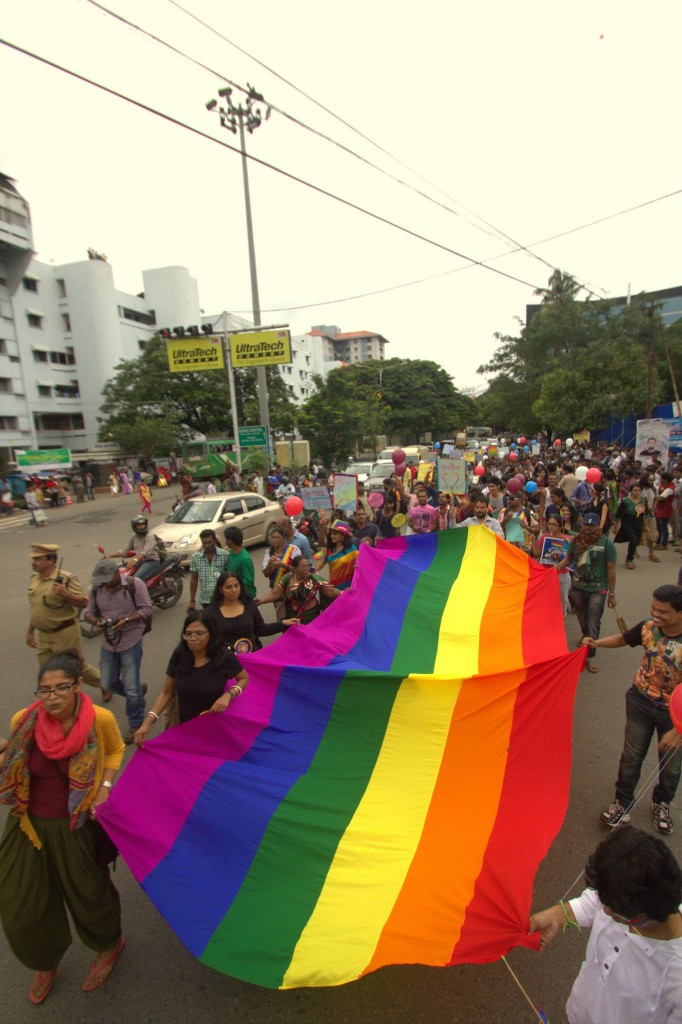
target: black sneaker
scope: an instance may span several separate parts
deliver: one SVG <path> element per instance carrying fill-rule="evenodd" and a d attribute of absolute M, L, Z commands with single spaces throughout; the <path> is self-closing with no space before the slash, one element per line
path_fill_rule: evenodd
<path fill-rule="evenodd" d="M 619 801 L 615 800 L 607 811 L 602 812 L 601 816 L 601 821 L 610 828 L 614 828 L 619 825 L 628 823 L 630 820 L 630 814 L 626 813 L 624 808 Z"/>
<path fill-rule="evenodd" d="M 662 802 L 657 804 L 653 804 L 653 819 L 655 829 L 660 833 L 666 835 L 672 834 L 674 827 L 670 814 L 670 809 L 669 804 Z"/>

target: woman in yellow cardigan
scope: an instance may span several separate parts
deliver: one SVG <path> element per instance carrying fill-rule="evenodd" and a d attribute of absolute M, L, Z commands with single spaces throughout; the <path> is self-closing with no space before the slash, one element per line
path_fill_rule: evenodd
<path fill-rule="evenodd" d="M 119 896 L 110 879 L 108 867 L 97 858 L 95 823 L 97 807 L 107 800 L 125 748 L 116 720 L 108 710 L 94 706 L 89 696 L 81 691 L 82 660 L 70 652 L 50 658 L 40 669 L 35 702 L 12 717 L 10 738 L 0 749 L 0 802 L 9 803 L 11 808 L 0 844 L 0 918 L 9 944 L 18 960 L 37 972 L 29 987 L 29 1000 L 35 1004 L 42 1002 L 51 991 L 59 963 L 71 941 L 67 907 L 81 941 L 98 952 L 82 984 L 83 991 L 93 991 L 107 980 L 126 942 L 121 933 Z"/>

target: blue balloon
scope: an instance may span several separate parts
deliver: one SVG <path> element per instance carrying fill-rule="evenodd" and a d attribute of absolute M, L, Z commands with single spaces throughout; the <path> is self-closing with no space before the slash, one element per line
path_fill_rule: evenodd
<path fill-rule="evenodd" d="M 523 449 L 524 453 L 526 453 L 530 451 L 530 447 L 528 445 L 524 445 Z"/>
<path fill-rule="evenodd" d="M 441 448 L 441 443 L 439 442 L 435 442 L 434 447 L 435 450 L 440 450 Z"/>
<path fill-rule="evenodd" d="M 516 449 L 517 446 L 515 442 L 512 442 L 510 445 L 510 450 L 512 450 Z"/>
<path fill-rule="evenodd" d="M 538 490 L 538 485 L 535 481 L 531 480 L 525 484 L 525 489 L 526 493 L 531 494 Z"/>

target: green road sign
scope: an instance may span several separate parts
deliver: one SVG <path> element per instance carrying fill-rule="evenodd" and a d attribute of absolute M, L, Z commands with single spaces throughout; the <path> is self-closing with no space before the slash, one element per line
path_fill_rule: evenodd
<path fill-rule="evenodd" d="M 65 448 L 42 450 L 36 449 L 20 450 L 16 451 L 17 466 L 23 470 L 31 470 L 36 471 L 69 468 L 72 463 L 70 450 Z"/>
<path fill-rule="evenodd" d="M 263 446 L 267 446 L 266 426 L 260 425 L 258 426 L 243 427 L 238 429 L 239 443 L 240 447 Z"/>

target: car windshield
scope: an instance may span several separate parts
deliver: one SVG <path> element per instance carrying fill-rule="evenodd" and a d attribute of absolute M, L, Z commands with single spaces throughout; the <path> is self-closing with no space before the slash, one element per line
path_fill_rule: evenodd
<path fill-rule="evenodd" d="M 357 475 L 362 474 L 369 474 L 372 464 L 370 463 L 352 463 L 346 468 L 345 472 L 348 474 L 353 474 Z"/>
<path fill-rule="evenodd" d="M 208 523 L 212 522 L 217 514 L 221 504 L 220 500 L 203 502 L 189 501 L 185 502 L 173 513 L 166 520 L 167 523 Z"/>
<path fill-rule="evenodd" d="M 393 474 L 395 467 L 393 463 L 375 463 L 372 467 L 370 476 L 375 477 L 388 478 Z"/>

